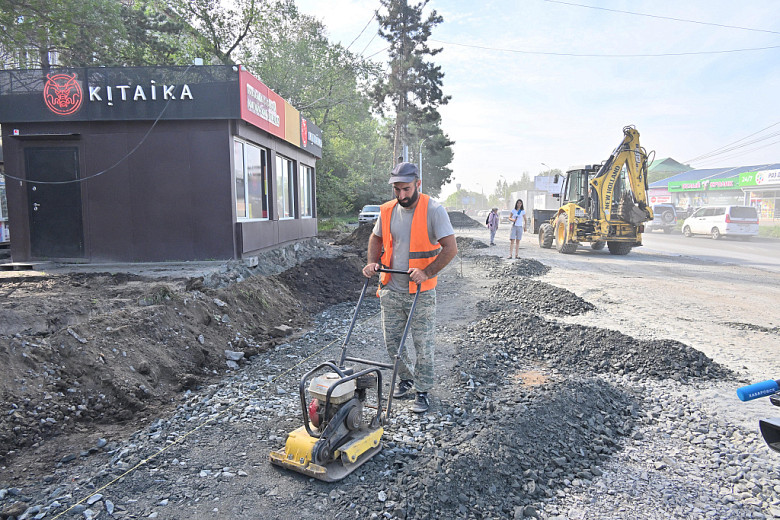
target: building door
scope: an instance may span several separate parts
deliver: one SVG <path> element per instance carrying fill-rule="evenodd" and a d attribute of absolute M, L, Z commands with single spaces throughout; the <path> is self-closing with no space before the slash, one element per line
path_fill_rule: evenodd
<path fill-rule="evenodd" d="M 78 149 L 74 147 L 30 147 L 25 149 L 25 158 L 26 178 L 30 181 L 48 182 L 53 184 L 26 183 L 29 207 L 31 256 L 35 258 L 78 258 L 84 256 L 84 247 L 81 194 L 81 182 L 73 182 L 79 179 Z"/>

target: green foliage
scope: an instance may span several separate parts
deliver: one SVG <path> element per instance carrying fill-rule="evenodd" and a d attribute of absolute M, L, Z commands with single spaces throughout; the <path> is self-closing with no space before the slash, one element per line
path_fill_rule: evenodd
<path fill-rule="evenodd" d="M 780 238 L 780 226 L 776 225 L 769 226 L 765 225 L 761 225 L 763 226 L 759 226 L 759 237 L 776 238 Z"/>
<path fill-rule="evenodd" d="M 410 126 L 415 125 L 419 127 L 438 122 L 439 118 L 437 108 L 449 101 L 449 96 L 445 96 L 441 88 L 444 75 L 440 67 L 428 60 L 439 53 L 442 49 L 431 49 L 427 43 L 433 28 L 444 20 L 434 9 L 423 20 L 423 11 L 429 0 L 409 6 L 407 0 L 380 0 L 382 10 L 377 12 L 377 19 L 380 26 L 379 35 L 389 42 L 390 74 L 376 83 L 371 90 L 371 95 L 378 110 L 383 114 L 391 113 L 396 117 L 393 135 L 393 158 L 398 157 L 404 143 L 412 147 Z"/>
<path fill-rule="evenodd" d="M 146 0 L 140 0 L 135 3 L 117 2 L 113 0 L 61 0 L 54 2 L 47 0 L 0 0 L 0 47 L 7 50 L 5 58 L 11 67 L 48 69 L 52 64 L 51 56 L 56 55 L 58 64 L 64 66 L 107 65 L 146 65 L 170 58 L 176 52 L 176 46 L 164 40 L 165 36 L 178 32 L 183 27 L 152 11 Z"/>
<path fill-rule="evenodd" d="M 321 231 L 333 231 L 346 232 L 350 231 L 349 223 L 354 223 L 355 219 L 355 214 L 350 216 L 346 216 L 332 217 L 318 220 L 318 229 Z"/>

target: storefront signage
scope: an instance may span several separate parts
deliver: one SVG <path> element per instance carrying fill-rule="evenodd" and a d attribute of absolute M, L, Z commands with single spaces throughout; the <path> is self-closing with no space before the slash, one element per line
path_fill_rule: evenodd
<path fill-rule="evenodd" d="M 300 147 L 317 157 L 322 157 L 322 131 L 310 121 L 303 117 L 301 117 L 300 132 Z"/>
<path fill-rule="evenodd" d="M 73 68 L 50 70 L 0 70 L 0 121 L 7 123 L 61 122 L 74 121 L 147 121 L 164 120 L 241 119 L 318 157 L 322 157 L 322 131 L 309 120 L 302 119 L 300 112 L 241 66 L 188 66 L 184 67 L 107 67 Z"/>
<path fill-rule="evenodd" d="M 738 178 L 731 178 L 729 179 L 709 179 L 690 181 L 674 181 L 668 183 L 668 192 L 674 192 L 696 191 L 719 190 L 730 190 L 739 188 L 740 184 Z"/>
<path fill-rule="evenodd" d="M 58 69 L 50 71 L 36 70 L 0 70 L 0 117 L 6 122 L 116 121 L 147 120 L 218 119 L 235 119 L 239 117 L 238 89 L 238 68 L 220 66 L 186 67 L 106 67 Z"/>
<path fill-rule="evenodd" d="M 240 109 L 241 118 L 257 127 L 281 138 L 285 139 L 285 101 L 268 87 L 245 70 L 241 69 L 239 73 Z"/>
<path fill-rule="evenodd" d="M 765 170 L 753 172 L 745 172 L 740 174 L 739 180 L 740 186 L 753 186 L 776 185 L 780 184 L 780 169 L 774 169 L 772 170 Z"/>
<path fill-rule="evenodd" d="M 83 93 L 80 83 L 77 78 L 76 74 L 56 74 L 52 75 L 47 75 L 47 80 L 44 85 L 43 92 L 44 103 L 49 110 L 55 114 L 63 116 L 69 115 L 79 110 L 83 100 Z"/>

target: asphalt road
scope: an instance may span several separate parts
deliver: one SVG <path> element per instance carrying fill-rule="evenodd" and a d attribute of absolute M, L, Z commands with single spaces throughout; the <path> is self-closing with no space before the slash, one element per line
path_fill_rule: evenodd
<path fill-rule="evenodd" d="M 734 264 L 775 271 L 780 267 L 780 240 L 757 237 L 753 237 L 746 241 L 738 238 L 724 237 L 718 240 L 714 240 L 708 236 L 696 236 L 688 238 L 679 233 L 665 234 L 661 232 L 643 233 L 643 246 L 634 250 L 631 254 L 649 253 L 676 256 L 694 257 L 700 260 L 723 264 Z"/>

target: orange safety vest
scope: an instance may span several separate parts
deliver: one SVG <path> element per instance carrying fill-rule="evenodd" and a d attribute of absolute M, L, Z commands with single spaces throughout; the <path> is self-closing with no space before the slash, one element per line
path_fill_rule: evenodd
<path fill-rule="evenodd" d="M 442 249 L 438 243 L 431 243 L 428 232 L 428 221 L 427 217 L 429 196 L 425 194 L 420 194 L 413 216 L 411 229 L 409 259 L 409 268 L 424 269 L 433 262 Z M 383 253 L 379 262 L 385 267 L 392 268 L 393 243 L 390 228 L 392 213 L 398 199 L 383 203 L 380 208 L 380 216 L 382 224 Z M 437 276 L 430 278 L 421 284 L 421 291 L 426 291 L 435 288 L 437 281 Z M 389 284 L 391 273 L 380 273 L 380 287 Z M 413 295 L 417 290 L 417 284 L 409 280 L 409 292 Z"/>

